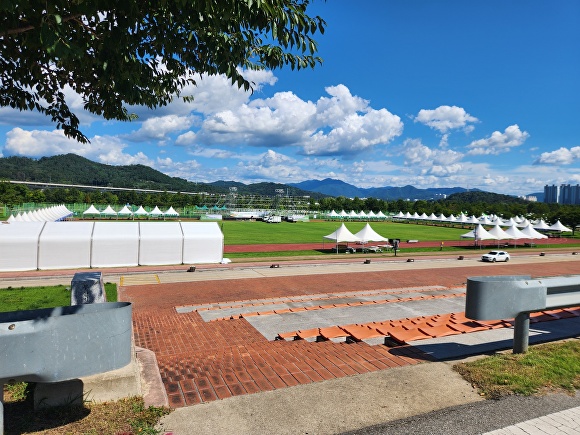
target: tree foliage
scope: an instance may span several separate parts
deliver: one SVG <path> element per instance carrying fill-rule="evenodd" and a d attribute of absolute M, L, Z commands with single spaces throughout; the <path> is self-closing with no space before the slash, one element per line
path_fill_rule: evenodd
<path fill-rule="evenodd" d="M 134 117 L 126 108 L 133 105 L 151 108 L 167 105 L 186 85 L 195 84 L 194 74 L 225 74 L 234 84 L 247 90 L 253 86 L 244 76 L 245 70 L 274 69 L 289 66 L 293 69 L 310 68 L 321 62 L 313 35 L 324 30 L 326 24 L 322 18 L 308 16 L 307 9 L 312 0 L 164 0 L 109 0 L 87 1 L 56 0 L 43 3 L 0 1 L 0 106 L 9 106 L 21 110 L 37 110 L 46 115 L 68 136 L 83 142 L 88 141 L 79 129 L 79 122 L 65 98 L 65 87 L 69 87 L 82 96 L 85 109 L 106 119 L 130 120 Z"/>

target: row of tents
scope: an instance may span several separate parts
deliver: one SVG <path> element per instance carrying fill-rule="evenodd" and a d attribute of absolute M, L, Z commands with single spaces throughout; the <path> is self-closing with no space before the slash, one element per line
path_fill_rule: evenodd
<path fill-rule="evenodd" d="M 17 213 L 16 215 L 12 214 L 8 217 L 7 222 L 54 222 L 63 221 L 72 217 L 73 213 L 64 205 L 59 205 L 50 207 L 37 209 L 32 211 L 22 212 Z"/>
<path fill-rule="evenodd" d="M 16 271 L 108 267 L 127 267 L 132 266 L 218 263 L 223 260 L 224 236 L 216 222 L 109 221 L 66 221 L 64 222 L 23 222 L 1 223 L 0 228 L 0 271 Z"/>
<path fill-rule="evenodd" d="M 171 206 L 165 211 L 161 211 L 157 206 L 149 212 L 145 210 L 143 206 L 139 206 L 138 210 L 132 211 L 127 204 L 121 210 L 115 211 L 109 204 L 104 210 L 100 211 L 92 204 L 88 209 L 83 212 L 83 217 L 94 217 L 98 216 L 109 217 L 130 217 L 134 216 L 141 217 L 145 217 L 149 216 L 154 217 L 178 217 L 179 213 Z"/>
<path fill-rule="evenodd" d="M 555 223 L 549 226 L 542 218 L 532 223 L 526 218 L 517 216 L 509 219 L 503 219 L 497 216 L 491 216 L 483 215 L 479 217 L 471 216 L 467 216 L 462 213 L 457 217 L 452 214 L 448 217 L 443 214 L 436 216 L 433 212 L 429 215 L 415 213 L 413 214 L 400 212 L 392 217 L 394 219 L 439 222 L 466 224 L 471 224 L 478 225 L 478 224 L 490 226 L 497 225 L 504 227 L 515 227 L 524 228 L 530 225 L 537 230 L 542 230 L 564 232 L 571 232 L 572 229 L 565 227 L 559 220 Z"/>
<path fill-rule="evenodd" d="M 498 224 L 497 224 L 487 231 L 480 223 L 471 231 L 460 236 L 463 238 L 472 238 L 477 241 L 480 240 L 509 240 L 530 239 L 535 240 L 548 238 L 548 236 L 539 232 L 530 225 L 528 225 L 521 230 L 515 226 L 510 226 L 505 230 Z"/>
<path fill-rule="evenodd" d="M 388 242 L 389 239 L 380 235 L 367 223 L 364 228 L 355 234 L 353 234 L 343 223 L 337 230 L 330 234 L 322 237 L 324 238 L 322 239 L 334 241 L 336 244 L 344 242 L 355 242 L 363 244 L 370 242 L 382 242 L 380 241 Z"/>
<path fill-rule="evenodd" d="M 372 210 L 367 213 L 363 211 L 358 212 L 358 213 L 353 210 L 347 213 L 345 210 L 341 210 L 338 214 L 335 210 L 330 211 L 332 212 L 326 214 L 326 217 L 332 219 L 386 219 L 388 216 L 381 211 L 375 214 Z"/>

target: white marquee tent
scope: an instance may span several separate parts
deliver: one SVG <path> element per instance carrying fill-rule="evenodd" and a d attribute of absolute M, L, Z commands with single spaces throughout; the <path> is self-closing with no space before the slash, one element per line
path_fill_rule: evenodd
<path fill-rule="evenodd" d="M 218 263 L 223 260 L 223 234 L 216 222 L 120 222 L 116 221 L 78 222 L 16 222 L 0 224 L 0 271 L 16 271 L 42 269 L 54 269 L 151 265 Z"/>
<path fill-rule="evenodd" d="M 355 234 L 354 235 L 359 238 L 362 243 L 374 241 L 376 242 L 381 241 L 388 241 L 388 239 L 380 235 L 374 231 L 371 226 L 367 223 L 364 228 Z"/>

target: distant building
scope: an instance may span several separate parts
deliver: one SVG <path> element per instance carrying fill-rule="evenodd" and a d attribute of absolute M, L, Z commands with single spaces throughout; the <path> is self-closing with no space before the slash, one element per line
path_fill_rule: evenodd
<path fill-rule="evenodd" d="M 559 186 L 553 185 L 552 186 L 546 185 L 544 188 L 544 202 L 547 203 L 558 203 L 559 195 Z"/>
<path fill-rule="evenodd" d="M 553 185 L 552 186 L 546 185 L 544 188 L 544 202 L 547 203 L 572 204 L 576 205 L 580 204 L 580 185 L 563 184 L 559 186 Z"/>

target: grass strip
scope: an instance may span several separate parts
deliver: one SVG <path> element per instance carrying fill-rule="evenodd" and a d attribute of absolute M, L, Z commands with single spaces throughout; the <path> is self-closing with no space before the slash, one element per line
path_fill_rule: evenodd
<path fill-rule="evenodd" d="M 454 369 L 479 390 L 480 394 L 487 398 L 496 399 L 509 395 L 531 395 L 553 391 L 564 391 L 572 393 L 580 387 L 580 341 L 576 339 L 567 341 L 531 346 L 526 354 L 499 354 L 470 362 L 455 364 Z"/>
<path fill-rule="evenodd" d="M 59 285 L 55 286 L 25 287 L 13 288 L 11 287 L 0 289 L 0 312 L 41 309 L 42 308 L 50 308 L 62 306 L 70 306 L 71 302 L 71 297 L 70 286 Z M 114 283 L 105 283 L 105 290 L 108 302 L 113 302 L 117 301 L 117 285 Z"/>

